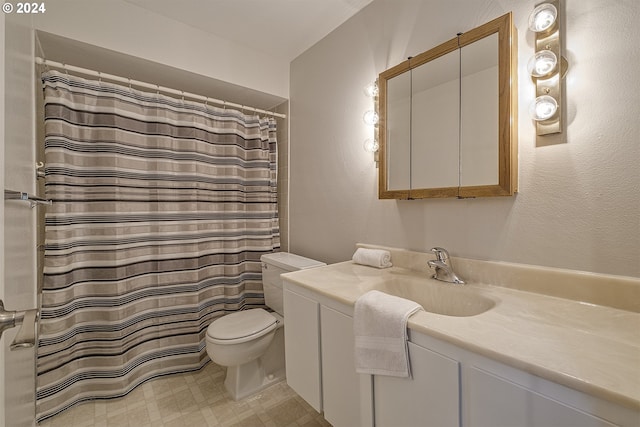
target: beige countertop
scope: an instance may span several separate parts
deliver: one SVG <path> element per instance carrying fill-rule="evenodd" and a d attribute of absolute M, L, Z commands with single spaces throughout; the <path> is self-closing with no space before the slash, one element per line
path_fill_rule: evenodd
<path fill-rule="evenodd" d="M 418 312 L 409 319 L 409 329 L 443 340 L 549 380 L 586 393 L 636 410 L 640 409 L 640 313 L 615 308 L 499 286 L 472 283 L 464 285 L 463 291 L 475 292 L 493 300 L 497 304 L 491 309 L 478 315 L 465 317 L 446 316 L 425 311 Z M 457 286 L 433 280 L 429 274 L 396 266 L 386 269 L 377 269 L 348 261 L 323 267 L 299 271 L 283 275 L 287 280 L 334 300 L 352 306 L 358 297 L 384 282 L 406 276 L 433 282 L 438 286 Z"/>

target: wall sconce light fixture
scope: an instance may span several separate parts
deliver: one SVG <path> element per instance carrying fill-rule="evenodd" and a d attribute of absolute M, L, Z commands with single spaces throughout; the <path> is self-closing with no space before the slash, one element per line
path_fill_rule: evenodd
<path fill-rule="evenodd" d="M 536 121 L 536 127 L 537 135 L 544 135 L 562 132 L 562 80 L 566 72 L 568 63 L 562 55 L 561 33 L 559 7 L 559 0 L 550 0 L 535 7 L 529 17 L 529 29 L 535 33 L 535 55 L 528 61 L 527 69 L 536 86 L 536 97 L 529 109 L 531 118 Z"/>
<path fill-rule="evenodd" d="M 551 3 L 544 3 L 536 6 L 532 13 L 530 15 L 528 24 L 530 29 L 535 32 L 544 32 L 550 29 L 557 21 L 557 9 L 555 5 Z"/>
<path fill-rule="evenodd" d="M 379 147 L 376 130 L 379 120 L 379 116 L 377 112 L 377 99 L 379 91 L 377 81 L 375 81 L 364 87 L 364 92 L 367 97 L 371 98 L 374 104 L 373 109 L 365 112 L 363 116 L 364 122 L 372 127 L 374 131 L 374 135 L 370 138 L 366 139 L 362 147 L 368 152 L 374 153 L 377 162 L 377 154 Z"/>
<path fill-rule="evenodd" d="M 368 152 L 375 153 L 379 150 L 379 145 L 378 141 L 374 138 L 370 138 L 364 141 L 363 148 Z"/>
<path fill-rule="evenodd" d="M 378 82 L 373 82 L 364 87 L 364 91 L 365 95 L 371 98 L 375 98 L 377 97 L 379 93 L 379 89 L 377 83 Z"/>
<path fill-rule="evenodd" d="M 377 113 L 373 110 L 367 110 L 363 116 L 363 118 L 364 122 L 368 125 L 374 126 L 378 123 L 379 119 L 379 117 Z"/>

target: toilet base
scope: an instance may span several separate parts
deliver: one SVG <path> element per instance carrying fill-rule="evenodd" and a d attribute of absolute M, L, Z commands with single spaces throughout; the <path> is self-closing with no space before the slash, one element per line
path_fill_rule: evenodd
<path fill-rule="evenodd" d="M 239 400 L 258 392 L 285 379 L 286 378 L 284 344 L 284 329 L 281 325 L 276 331 L 273 341 L 263 356 L 243 365 L 227 367 L 226 377 L 224 383 L 227 390 L 234 400 Z"/>
<path fill-rule="evenodd" d="M 234 400 L 239 400 L 256 393 L 268 387 L 285 379 L 285 374 L 284 370 L 270 374 L 266 374 L 260 358 L 242 365 L 228 367 L 224 385 L 228 392 Z"/>

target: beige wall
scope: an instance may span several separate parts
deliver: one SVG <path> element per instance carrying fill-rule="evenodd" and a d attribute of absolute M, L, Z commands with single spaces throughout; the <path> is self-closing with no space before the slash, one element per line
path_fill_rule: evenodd
<path fill-rule="evenodd" d="M 517 0 L 374 0 L 371 4 L 292 62 L 290 89 L 290 223 L 291 251 L 330 263 L 350 258 L 358 241 L 425 251 L 436 245 L 448 248 L 453 255 L 633 276 L 640 276 L 640 84 L 638 80 L 640 3 L 634 0 L 604 2 L 600 0 L 566 1 L 566 55 L 571 65 L 566 80 L 567 108 L 564 134 L 537 138 L 527 110 L 535 92 L 525 66 L 533 51 L 533 37 L 527 29 L 527 16 L 537 2 Z M 370 103 L 361 89 L 386 68 L 509 11 L 513 11 L 519 34 L 519 140 L 520 192 L 516 197 L 490 199 L 393 201 L 377 199 L 377 170 L 371 154 L 361 149 L 369 131 L 361 120 Z"/>
<path fill-rule="evenodd" d="M 245 46 L 200 30 L 164 16 L 149 11 L 123 0 L 51 0 L 46 3 L 46 13 L 28 16 L 24 19 L 33 19 L 34 28 L 68 38 L 147 60 L 270 94 L 288 98 L 289 67 L 287 61 L 279 59 Z M 260 72 L 254 72 L 258 63 Z"/>
<path fill-rule="evenodd" d="M 26 192 L 34 195 L 36 190 L 35 167 L 34 70 L 32 58 L 33 41 L 31 28 L 16 14 L 7 14 L 4 21 L 2 50 L 4 83 L 2 92 L 4 107 L 2 134 L 3 144 L 1 158 L 4 189 Z M 4 201 L 2 224 L 3 232 L 1 254 L 4 271 L 0 279 L 0 292 L 7 310 L 24 310 L 36 308 L 37 277 L 36 272 L 36 213 L 38 208 L 31 209 L 29 203 L 18 201 Z M 1 384 L 4 390 L 4 410 L 0 407 L 0 426 L 4 421 L 7 426 L 33 426 L 35 387 L 35 352 L 33 348 L 10 351 L 9 346 L 20 328 L 13 328 L 3 333 L 0 347 L 4 360 L 0 366 L 4 370 L 4 378 L 0 377 Z"/>

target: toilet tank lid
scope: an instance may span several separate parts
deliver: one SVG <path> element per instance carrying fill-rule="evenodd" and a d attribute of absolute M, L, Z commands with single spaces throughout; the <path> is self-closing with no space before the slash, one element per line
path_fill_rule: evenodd
<path fill-rule="evenodd" d="M 261 261 L 289 271 L 294 271 L 327 265 L 325 263 L 298 255 L 286 252 L 277 252 L 275 253 L 265 254 L 261 256 Z"/>

